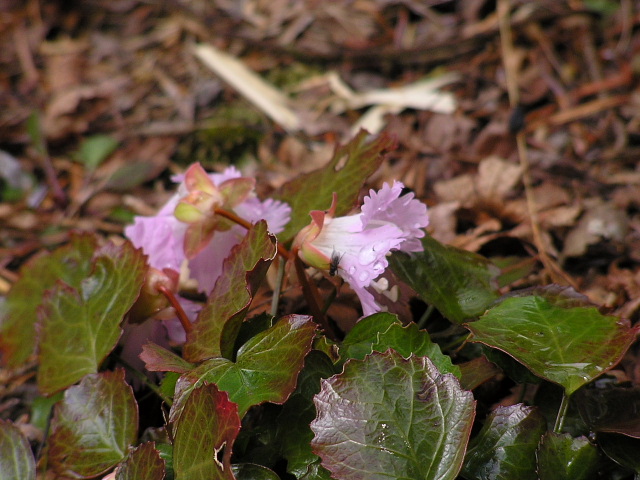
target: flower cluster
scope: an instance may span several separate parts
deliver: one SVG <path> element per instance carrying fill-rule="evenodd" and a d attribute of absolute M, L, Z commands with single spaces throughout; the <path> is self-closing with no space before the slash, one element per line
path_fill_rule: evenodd
<path fill-rule="evenodd" d="M 244 227 L 234 224 L 214 213 L 216 208 L 229 210 L 250 223 L 265 220 L 273 234 L 281 232 L 289 221 L 291 209 L 287 204 L 273 199 L 259 200 L 254 193 L 255 180 L 241 175 L 236 168 L 230 167 L 220 174 L 207 174 L 199 164 L 193 164 L 185 174 L 171 178 L 180 185 L 176 192 L 154 217 L 136 217 L 133 224 L 125 229 L 125 234 L 136 247 L 140 247 L 149 258 L 149 264 L 158 270 L 169 269 L 179 272 L 185 262 L 192 279 L 197 280 L 199 290 L 209 294 L 222 271 L 223 262 L 233 247 L 241 241 L 246 232 Z"/>
<path fill-rule="evenodd" d="M 335 195 L 330 211 L 311 211 L 312 223 L 300 231 L 293 245 L 298 249 L 300 258 L 309 265 L 341 276 L 353 289 L 361 301 L 365 317 L 382 309 L 376 301 L 374 294 L 386 290 L 388 283 L 381 277 L 388 265 L 387 254 L 393 250 L 412 252 L 422 251 L 422 245 L 419 239 L 425 235 L 424 229 L 429 223 L 426 206 L 414 198 L 413 192 L 402 196 L 403 184 L 396 181 L 391 186 L 385 183 L 378 192 L 371 190 L 365 199 L 360 213 L 342 217 L 335 217 L 336 200 Z"/>

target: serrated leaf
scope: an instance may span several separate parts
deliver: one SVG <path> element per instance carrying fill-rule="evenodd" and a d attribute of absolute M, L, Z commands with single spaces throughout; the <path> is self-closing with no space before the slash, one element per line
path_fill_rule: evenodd
<path fill-rule="evenodd" d="M 124 381 L 124 370 L 86 375 L 78 385 L 68 388 L 65 392 L 63 400 L 55 406 L 49 443 L 49 462 L 58 474 L 76 478 L 93 477 L 105 472 L 121 461 L 127 454 L 128 446 L 134 442 L 136 438 L 138 419 L 137 405 L 131 387 Z"/>
<path fill-rule="evenodd" d="M 235 478 L 232 472 L 230 461 L 234 442 L 240 429 L 240 419 L 238 415 L 237 405 L 230 401 L 227 393 L 219 390 L 214 384 L 207 384 L 195 388 L 188 397 L 181 411 L 175 428 L 173 454 L 174 471 L 177 479 L 200 480 L 231 480 Z"/>
<path fill-rule="evenodd" d="M 373 344 L 377 341 L 379 333 L 388 330 L 393 324 L 400 324 L 397 315 L 382 312 L 360 319 L 347 334 L 340 345 L 339 352 L 340 356 L 343 360 L 352 359 L 362 359 L 373 351 Z"/>
<path fill-rule="evenodd" d="M 543 436 L 537 452 L 538 480 L 587 480 L 596 478 L 598 474 L 598 450 L 585 436 L 574 438 L 569 434 L 560 434 L 548 432 Z"/>
<path fill-rule="evenodd" d="M 122 332 L 120 325 L 124 316 L 134 303 L 139 294 L 147 269 L 144 255 L 128 242 L 120 246 L 107 244 L 94 252 L 91 275 L 83 279 L 77 289 L 63 283 L 58 283 L 46 293 L 38 312 L 39 320 L 39 358 L 40 366 L 37 376 L 38 385 L 43 393 L 51 394 L 75 383 L 87 374 L 97 372 L 100 364 L 116 345 Z"/>
<path fill-rule="evenodd" d="M 393 271 L 404 281 L 426 302 L 436 307 L 450 322 L 459 323 L 480 316 L 499 296 L 497 281 L 500 272 L 489 260 L 477 254 L 450 246 L 445 246 L 427 234 L 421 240 L 425 251 L 410 254 L 396 252 L 388 260 Z"/>
<path fill-rule="evenodd" d="M 546 422 L 543 416 L 536 408 L 518 404 L 511 406 L 498 408 L 490 414 L 478 435 L 474 438 L 466 455 L 462 475 L 466 480 L 537 480 L 535 451 L 546 428 Z"/>
<path fill-rule="evenodd" d="M 147 442 L 131 450 L 127 458 L 119 467 L 114 480 L 163 480 L 165 476 L 165 462 L 161 459 L 160 454 L 156 449 L 154 442 Z"/>
<path fill-rule="evenodd" d="M 295 391 L 284 405 L 279 415 L 277 423 L 278 427 L 277 435 L 282 441 L 280 449 L 283 457 L 287 460 L 287 471 L 299 478 L 309 474 L 313 464 L 319 461 L 319 457 L 312 452 L 310 443 L 314 435 L 309 426 L 310 422 L 315 418 L 316 414 L 315 406 L 312 397 L 320 391 L 320 380 L 331 376 L 336 372 L 330 358 L 323 353 L 313 349 L 305 358 L 304 367 L 298 378 L 298 384 Z M 317 468 L 324 470 L 321 466 Z"/>
<path fill-rule="evenodd" d="M 331 204 L 333 192 L 337 194 L 337 202 L 336 216 L 342 216 L 346 214 L 352 209 L 367 178 L 378 169 L 383 159 L 383 153 L 395 147 L 395 143 L 389 136 L 381 135 L 370 141 L 368 132 L 362 130 L 347 144 L 337 148 L 328 164 L 316 170 L 299 176 L 283 185 L 276 195 L 277 199 L 287 202 L 292 208 L 291 220 L 279 237 L 283 243 L 287 243 L 305 226 L 310 223 L 309 212 L 313 210 L 327 210 Z"/>
<path fill-rule="evenodd" d="M 241 417 L 245 414 L 249 407 L 266 402 L 282 404 L 295 389 L 298 375 L 302 368 L 305 357 L 310 350 L 317 326 L 308 316 L 290 315 L 279 320 L 274 326 L 252 338 L 239 349 L 236 362 L 221 358 L 215 358 L 207 361 L 181 378 L 196 385 L 204 381 L 216 384 L 222 390 L 228 392 L 231 400 L 236 403 Z M 178 409 L 190 389 L 186 389 L 176 394 Z"/>
<path fill-rule="evenodd" d="M 7 295 L 6 300 L 0 303 L 0 356 L 4 364 L 13 368 L 20 366 L 34 351 L 36 343 L 35 326 L 37 319 L 36 311 L 41 302 L 45 292 L 53 287 L 59 281 L 75 287 L 79 286 L 81 282 L 91 271 L 92 256 L 96 246 L 95 236 L 83 234 L 81 235 L 72 235 L 68 244 L 47 255 L 34 258 L 25 264 L 20 270 L 20 276 Z"/>
<path fill-rule="evenodd" d="M 331 472 L 333 477 L 340 480 L 363 479 L 454 479 L 460 469 L 475 413 L 475 402 L 471 393 L 462 390 L 452 374 L 442 375 L 427 357 L 411 357 L 405 360 L 398 352 L 389 351 L 383 354 L 376 352 L 361 361 L 351 360 L 345 364 L 343 373 L 323 381 L 320 393 L 314 397 L 318 415 L 310 425 L 315 435 L 312 443 L 313 451 L 322 458 L 322 466 Z"/>
<path fill-rule="evenodd" d="M 193 369 L 195 366 L 174 353 L 152 342 L 149 342 L 142 346 L 142 351 L 139 356 L 142 361 L 145 362 L 145 368 L 150 371 L 185 373 Z"/>
<path fill-rule="evenodd" d="M 470 340 L 480 342 L 503 351 L 524 365 L 536 375 L 563 386 L 568 395 L 614 366 L 626 351 L 636 336 L 636 331 L 617 318 L 600 314 L 595 307 L 561 308 L 538 296 L 507 298 L 489 311 L 478 321 L 465 325 L 474 335 Z"/>
<path fill-rule="evenodd" d="M 439 346 L 431 341 L 429 334 L 424 330 L 420 330 L 416 324 L 412 323 L 404 327 L 398 324 L 394 324 L 387 330 L 378 335 L 378 340 L 373 346 L 374 351 L 383 352 L 390 348 L 401 354 L 403 357 L 407 358 L 412 354 L 419 357 L 428 357 L 434 364 L 441 373 L 450 373 L 454 375 L 460 380 L 461 374 L 460 368 L 452 363 L 451 358 L 447 355 L 443 354 Z"/>
<path fill-rule="evenodd" d="M 266 222 L 260 221 L 253 226 L 239 245 L 233 248 L 230 254 L 224 262 L 222 273 L 187 337 L 183 352 L 185 359 L 192 362 L 197 362 L 216 357 L 232 358 L 233 347 L 242 322 L 250 305 L 253 294 L 259 285 L 276 254 L 275 237 L 268 232 Z"/>
<path fill-rule="evenodd" d="M 31 480 L 36 480 L 35 460 L 27 439 L 22 434 L 18 428 L 8 421 L 0 420 L 0 471 L 2 478 L 10 479 Z"/>

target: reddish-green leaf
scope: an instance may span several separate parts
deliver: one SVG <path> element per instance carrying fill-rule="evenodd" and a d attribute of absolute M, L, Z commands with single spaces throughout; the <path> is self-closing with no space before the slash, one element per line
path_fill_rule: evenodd
<path fill-rule="evenodd" d="M 231 400 L 237 404 L 240 416 L 244 415 L 249 407 L 266 402 L 282 404 L 295 389 L 298 375 L 303 366 L 304 359 L 311 347 L 317 325 L 307 316 L 292 315 L 281 319 L 271 328 L 255 336 L 239 349 L 236 362 L 221 358 L 210 359 L 182 377 L 193 383 L 199 383 L 203 380 L 217 385 L 222 390 L 228 392 Z M 176 404 L 180 405 L 190 390 L 187 386 L 182 392 L 176 392 Z"/>
<path fill-rule="evenodd" d="M 599 433 L 597 436 L 597 442 L 607 456 L 620 465 L 633 470 L 636 474 L 640 474 L 640 455 L 637 453 L 640 452 L 640 439 L 612 433 Z"/>
<path fill-rule="evenodd" d="M 535 374 L 563 386 L 569 395 L 615 365 L 636 337 L 636 330 L 631 328 L 624 322 L 615 317 L 602 315 L 593 307 L 583 307 L 561 308 L 538 296 L 507 298 L 489 311 L 479 320 L 465 326 L 474 334 L 472 339 L 505 352 L 523 364 Z"/>
<path fill-rule="evenodd" d="M 145 362 L 145 368 L 150 371 L 185 373 L 194 368 L 194 365 L 188 362 L 181 357 L 170 351 L 152 342 L 149 342 L 142 346 L 142 352 L 140 355 L 140 359 Z"/>
<path fill-rule="evenodd" d="M 373 344 L 377 342 L 379 333 L 387 330 L 393 325 L 399 323 L 398 317 L 392 314 L 380 312 L 361 319 L 354 326 L 347 334 L 340 345 L 339 352 L 341 358 L 345 361 L 351 358 L 361 360 L 367 355 L 373 352 Z"/>
<path fill-rule="evenodd" d="M 92 477 L 105 472 L 121 461 L 127 454 L 127 447 L 136 440 L 138 417 L 137 406 L 130 386 L 125 382 L 123 369 L 112 372 L 86 375 L 78 385 L 67 389 L 61 402 L 56 405 L 52 422 L 49 453 L 49 461 L 58 474 L 76 478 Z"/>
<path fill-rule="evenodd" d="M 391 256 L 389 261 L 392 269 L 404 281 L 413 288 L 424 301 L 436 307 L 451 322 L 459 323 L 480 316 L 499 297 L 497 281 L 500 272 L 491 262 L 478 254 L 442 244 L 427 234 L 421 241 L 425 251 L 409 254 L 398 252 Z"/>
<path fill-rule="evenodd" d="M 2 362 L 11 367 L 18 367 L 33 353 L 35 346 L 35 326 L 37 319 L 36 311 L 42 300 L 44 293 L 60 281 L 75 287 L 79 286 L 81 282 L 91 271 L 92 256 L 96 246 L 95 237 L 88 235 L 72 235 L 70 243 L 48 255 L 36 257 L 21 268 L 20 277 L 8 294 L 5 301 L 0 303 L 0 355 Z"/>
<path fill-rule="evenodd" d="M 0 420 L 0 478 L 27 480 L 35 480 L 36 476 L 35 465 L 35 461 L 28 442 L 17 427 L 8 421 Z"/>
<path fill-rule="evenodd" d="M 273 471 L 263 466 L 255 464 L 244 463 L 242 464 L 232 465 L 232 470 L 237 480 L 280 480 L 280 477 Z"/>
<path fill-rule="evenodd" d="M 461 389 L 457 379 L 451 374 L 442 375 L 427 357 L 412 357 L 405 359 L 398 353 L 391 350 L 383 354 L 376 352 L 361 361 L 351 360 L 345 364 L 343 373 L 323 381 L 321 391 L 314 399 L 318 414 L 310 426 L 315 435 L 312 443 L 313 451 L 322 458 L 322 466 L 331 472 L 333 477 L 340 480 L 363 479 L 454 479 L 460 469 L 475 413 L 475 404 L 472 394 Z"/>
<path fill-rule="evenodd" d="M 156 449 L 154 442 L 147 442 L 131 450 L 127 458 L 118 468 L 115 480 L 163 480 L 165 476 L 165 462 L 161 459 L 160 454 Z"/>
<path fill-rule="evenodd" d="M 207 384 L 195 388 L 188 397 L 180 413 L 174 432 L 173 464 L 177 479 L 200 480 L 229 480 L 235 478 L 232 472 L 230 462 L 233 445 L 240 428 L 240 421 L 236 404 L 230 401 L 227 393 L 219 390 L 214 384 Z"/>
<path fill-rule="evenodd" d="M 286 202 L 292 207 L 291 220 L 279 237 L 285 243 L 295 236 L 301 228 L 310 223 L 309 211 L 328 209 L 331 204 L 333 192 L 337 193 L 338 202 L 336 212 L 337 216 L 345 215 L 353 208 L 364 183 L 369 176 L 377 170 L 383 159 L 383 153 L 395 147 L 394 141 L 386 135 L 381 135 L 372 140 L 368 138 L 369 134 L 362 129 L 348 144 L 338 147 L 329 163 L 322 167 L 306 174 L 300 175 L 282 186 L 277 198 Z"/>
<path fill-rule="evenodd" d="M 558 434 L 548 431 L 543 437 L 537 452 L 538 480 L 587 480 L 597 478 L 598 470 L 598 452 L 596 447 L 585 437 L 572 438 L 570 434 Z"/>
<path fill-rule="evenodd" d="M 241 243 L 234 248 L 224 263 L 222 274 L 216 283 L 206 304 L 199 314 L 192 331 L 188 334 L 183 353 L 186 360 L 196 362 L 219 356 L 231 358 L 235 339 L 251 302 L 253 294 L 264 277 L 269 266 L 276 254 L 275 237 L 268 233 L 266 222 L 260 221 L 251 228 Z"/>
<path fill-rule="evenodd" d="M 138 296 L 146 272 L 145 259 L 140 250 L 135 250 L 129 242 L 119 246 L 107 244 L 94 252 L 91 274 L 81 281 L 77 288 L 59 282 L 46 293 L 38 313 L 40 321 L 38 325 L 40 334 L 38 384 L 43 393 L 51 394 L 77 382 L 86 374 L 97 372 L 99 365 L 115 346 L 122 332 L 119 324 Z"/>
<path fill-rule="evenodd" d="M 535 451 L 546 428 L 546 421 L 540 412 L 535 408 L 519 404 L 507 407 L 499 407 L 489 416 L 478 435 L 472 442 L 466 456 L 462 476 L 468 480 L 537 480 Z"/>

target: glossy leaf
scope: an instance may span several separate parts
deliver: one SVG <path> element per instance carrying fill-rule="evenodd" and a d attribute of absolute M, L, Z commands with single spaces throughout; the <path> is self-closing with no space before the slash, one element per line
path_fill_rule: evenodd
<path fill-rule="evenodd" d="M 518 404 L 507 407 L 499 407 L 490 414 L 478 435 L 471 443 L 465 459 L 462 475 L 466 480 L 537 480 L 535 451 L 546 428 L 546 422 L 543 416 L 536 408 Z"/>
<path fill-rule="evenodd" d="M 174 432 L 173 462 L 176 479 L 203 480 L 221 480 L 234 479 L 230 462 L 234 442 L 240 428 L 240 421 L 236 404 L 230 401 L 227 393 L 219 390 L 214 384 L 207 384 L 195 388 L 186 400 L 178 419 Z"/>
<path fill-rule="evenodd" d="M 593 307 L 561 308 L 538 296 L 508 298 L 487 312 L 479 321 L 465 325 L 474 334 L 472 339 L 503 351 L 522 363 L 535 374 L 563 386 L 569 395 L 615 365 L 635 339 L 636 331 L 615 317 L 602 315 Z"/>
<path fill-rule="evenodd" d="M 618 433 L 640 439 L 640 387 L 627 387 L 608 385 L 604 388 L 585 388 L 575 393 L 574 399 L 581 417 L 592 431 Z"/>
<path fill-rule="evenodd" d="M 427 234 L 422 240 L 424 251 L 409 255 L 401 252 L 394 253 L 389 260 L 392 270 L 404 281 L 426 302 L 436 307 L 450 322 L 459 323 L 480 316 L 499 297 L 497 281 L 500 272 L 491 262 L 478 254 L 442 244 Z"/>
<path fill-rule="evenodd" d="M 558 434 L 548 431 L 543 437 L 537 451 L 538 475 L 539 480 L 587 480 L 596 478 L 598 473 L 598 449 L 584 437 L 573 438 L 568 434 Z"/>
<path fill-rule="evenodd" d="M 387 313 L 376 313 L 358 321 L 348 333 L 340 344 L 339 353 L 341 358 L 345 361 L 350 358 L 360 360 L 373 351 L 373 344 L 377 342 L 379 333 L 388 330 L 393 324 L 399 324 L 398 316 Z"/>
<path fill-rule="evenodd" d="M 86 235 L 72 235 L 68 244 L 47 255 L 36 257 L 25 264 L 20 271 L 20 276 L 9 292 L 4 302 L 0 302 L 0 355 L 2 362 L 10 367 L 19 367 L 33 353 L 36 343 L 35 326 L 37 319 L 37 309 L 46 291 L 52 288 L 60 281 L 77 288 L 83 279 L 90 275 L 93 253 L 96 247 L 95 237 Z"/>
<path fill-rule="evenodd" d="M 362 361 L 352 360 L 346 363 L 342 373 L 322 382 L 321 392 L 314 397 L 318 417 L 310 424 L 315 436 L 312 443 L 313 451 L 322 458 L 322 466 L 331 472 L 333 477 L 340 480 L 363 479 L 455 479 L 461 466 L 475 411 L 475 404 L 472 394 L 461 389 L 457 380 L 452 374 L 442 375 L 427 357 L 412 357 L 405 359 L 398 353 L 391 350 L 383 354 L 375 352 Z"/>
<path fill-rule="evenodd" d="M 461 372 L 460 382 L 462 387 L 467 390 L 472 390 L 502 372 L 496 365 L 491 362 L 483 355 L 457 366 Z"/>
<path fill-rule="evenodd" d="M 196 367 L 194 365 L 172 352 L 154 343 L 148 342 L 142 348 L 140 355 L 140 359 L 145 362 L 145 368 L 150 371 L 185 373 Z"/>
<path fill-rule="evenodd" d="M 195 383 L 203 380 L 217 385 L 222 390 L 228 392 L 231 400 L 236 403 L 241 417 L 245 414 L 249 407 L 266 402 L 282 404 L 296 388 L 297 377 L 303 366 L 305 356 L 310 351 L 316 328 L 316 324 L 307 316 L 292 315 L 281 319 L 272 327 L 254 337 L 240 348 L 235 363 L 222 357 L 209 360 L 183 376 L 183 380 Z M 188 393 L 187 387 L 178 398 L 178 407 Z"/>
<path fill-rule="evenodd" d="M 156 449 L 154 442 L 147 442 L 131 450 L 127 458 L 119 467 L 116 475 L 115 480 L 163 480 L 165 476 L 165 462 L 161 459 L 160 454 Z"/>
<path fill-rule="evenodd" d="M 303 227 L 310 223 L 309 212 L 313 210 L 325 210 L 330 207 L 333 193 L 337 194 L 337 202 L 336 216 L 344 216 L 352 210 L 357 200 L 366 179 L 377 170 L 383 159 L 383 154 L 395 146 L 394 140 L 385 135 L 380 135 L 371 141 L 368 133 L 362 129 L 348 144 L 337 148 L 328 164 L 314 171 L 300 175 L 283 185 L 276 198 L 287 202 L 292 208 L 291 220 L 279 237 L 285 243 L 292 239 Z"/>
<path fill-rule="evenodd" d="M 100 364 L 116 345 L 122 332 L 120 325 L 124 316 L 134 303 L 139 294 L 146 272 L 145 257 L 128 242 L 120 246 L 108 243 L 94 252 L 91 274 L 83 279 L 77 288 L 59 282 L 45 294 L 39 312 L 39 357 L 40 365 L 37 378 L 41 392 L 51 394 L 75 383 L 87 374 L 97 372 Z"/>
<path fill-rule="evenodd" d="M 634 471 L 636 474 L 640 474 L 640 455 L 637 454 L 640 452 L 640 439 L 612 433 L 599 433 L 597 436 L 597 442 L 607 456 L 619 464 Z"/>
<path fill-rule="evenodd" d="M 387 330 L 378 335 L 378 340 L 373 346 L 373 351 L 384 352 L 391 348 L 406 358 L 413 355 L 420 357 L 425 356 L 430 359 L 441 373 L 450 373 L 454 375 L 460 380 L 461 374 L 460 368 L 452 363 L 451 358 L 443 353 L 438 345 L 431 341 L 429 334 L 424 330 L 420 330 L 416 324 L 412 323 L 404 327 L 399 324 L 394 324 Z"/>
<path fill-rule="evenodd" d="M 22 434 L 18 428 L 8 421 L 0 420 L 0 477 L 8 479 L 35 480 L 36 478 L 35 460 L 27 439 Z"/>
<path fill-rule="evenodd" d="M 282 439 L 281 450 L 282 455 L 287 461 L 287 471 L 300 479 L 314 469 L 313 464 L 319 461 L 319 457 L 313 453 L 310 445 L 313 435 L 309 425 L 316 415 L 316 410 L 313 401 L 313 396 L 319 392 L 321 379 L 328 378 L 336 372 L 331 360 L 323 353 L 313 349 L 305 359 L 304 367 L 298 378 L 298 384 L 295 391 L 284 405 L 277 421 L 278 428 L 277 436 Z"/>
<path fill-rule="evenodd" d="M 222 274 L 216 283 L 205 305 L 198 316 L 184 346 L 183 353 L 186 360 L 196 362 L 219 356 L 231 359 L 233 352 L 233 347 L 242 322 L 250 305 L 253 294 L 261 282 L 271 262 L 276 254 L 275 237 L 268 232 L 266 222 L 260 221 L 251 228 L 241 243 L 232 249 L 231 253 L 224 262 Z"/>
<path fill-rule="evenodd" d="M 51 428 L 49 460 L 56 472 L 61 475 L 72 477 L 92 477 L 105 472 L 114 466 L 126 456 L 128 447 L 136 438 L 138 419 L 137 406 L 130 386 L 125 383 L 123 370 L 86 375 L 79 385 L 68 388 L 62 401 L 55 406 Z"/>
<path fill-rule="evenodd" d="M 232 470 L 237 480 L 280 480 L 280 477 L 273 471 L 263 466 L 255 464 L 244 463 L 242 464 L 236 464 L 232 465 Z"/>

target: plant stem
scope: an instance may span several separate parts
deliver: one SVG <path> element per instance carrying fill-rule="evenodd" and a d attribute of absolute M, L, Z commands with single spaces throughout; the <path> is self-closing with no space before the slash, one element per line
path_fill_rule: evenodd
<path fill-rule="evenodd" d="M 163 285 L 157 286 L 157 290 L 163 294 L 167 299 L 176 312 L 176 314 L 183 328 L 187 334 L 192 331 L 193 327 L 184 310 L 175 296 L 173 292 L 172 292 Z"/>
<path fill-rule="evenodd" d="M 284 276 L 285 271 L 286 259 L 281 259 L 278 265 L 278 270 L 272 299 L 270 315 L 274 318 L 277 314 L 279 302 L 279 298 L 281 293 Z"/>
<path fill-rule="evenodd" d="M 425 325 L 426 322 L 431 315 L 434 309 L 434 306 L 430 304 L 425 311 L 417 323 L 419 329 L 423 329 Z"/>
<path fill-rule="evenodd" d="M 246 220 L 238 216 L 234 213 L 220 208 L 215 208 L 214 213 L 228 219 L 235 223 L 242 226 L 248 230 L 252 227 L 252 224 Z M 289 251 L 278 242 L 276 246 L 278 253 L 286 260 L 290 259 L 291 255 Z"/>
<path fill-rule="evenodd" d="M 568 408 L 569 404 L 570 396 L 563 392 L 562 400 L 559 408 L 558 413 L 555 424 L 553 429 L 554 433 L 561 433 Z"/>

